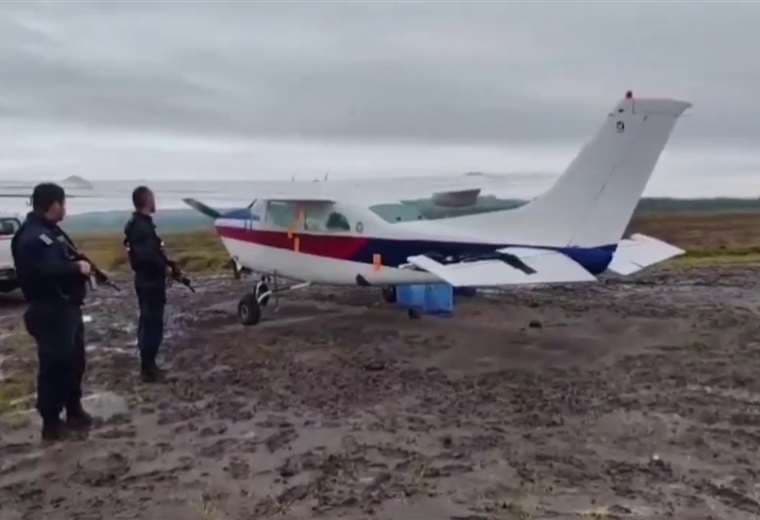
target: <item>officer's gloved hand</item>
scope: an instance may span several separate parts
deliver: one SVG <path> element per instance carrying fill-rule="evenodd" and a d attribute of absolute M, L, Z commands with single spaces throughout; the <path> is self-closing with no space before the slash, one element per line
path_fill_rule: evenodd
<path fill-rule="evenodd" d="M 76 262 L 78 266 L 80 272 L 83 276 L 88 277 L 90 276 L 92 271 L 92 267 L 90 263 L 86 261 L 81 260 Z"/>

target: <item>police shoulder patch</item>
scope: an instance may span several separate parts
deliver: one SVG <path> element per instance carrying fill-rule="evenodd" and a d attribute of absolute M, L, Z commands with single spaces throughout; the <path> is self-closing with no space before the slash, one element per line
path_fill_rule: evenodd
<path fill-rule="evenodd" d="M 49 246 L 53 244 L 53 241 L 48 235 L 43 233 L 44 234 L 39 235 L 39 239 L 46 245 Z"/>

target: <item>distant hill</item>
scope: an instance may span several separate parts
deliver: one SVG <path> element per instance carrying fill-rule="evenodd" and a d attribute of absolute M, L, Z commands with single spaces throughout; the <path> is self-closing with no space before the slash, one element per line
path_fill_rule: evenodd
<path fill-rule="evenodd" d="M 120 233 L 131 216 L 131 211 L 106 211 L 72 215 L 64 221 L 63 226 L 67 232 L 74 234 L 91 234 Z M 159 231 L 164 234 L 171 233 L 181 233 L 213 229 L 212 221 L 207 217 L 191 209 L 179 209 L 177 210 L 163 210 L 156 215 L 155 222 L 159 227 Z"/>
<path fill-rule="evenodd" d="M 61 182 L 61 184 L 64 188 L 92 190 L 93 186 L 90 182 L 83 178 L 79 176 L 74 175 L 68 177 Z"/>

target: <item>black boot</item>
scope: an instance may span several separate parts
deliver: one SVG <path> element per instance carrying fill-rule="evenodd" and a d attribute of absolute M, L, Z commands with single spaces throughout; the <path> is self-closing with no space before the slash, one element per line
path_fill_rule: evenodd
<path fill-rule="evenodd" d="M 93 424 L 93 417 L 83 409 L 80 402 L 78 402 L 70 406 L 67 406 L 66 413 L 66 426 L 71 429 L 76 430 L 88 430 Z"/>
<path fill-rule="evenodd" d="M 148 365 L 143 365 L 141 371 L 141 380 L 145 383 L 159 383 L 164 381 L 165 376 L 165 372 L 157 367 L 155 364 L 150 364 Z"/>
<path fill-rule="evenodd" d="M 43 419 L 43 425 L 41 435 L 43 442 L 52 443 L 63 441 L 68 437 L 67 432 L 64 425 L 58 417 L 55 418 Z"/>

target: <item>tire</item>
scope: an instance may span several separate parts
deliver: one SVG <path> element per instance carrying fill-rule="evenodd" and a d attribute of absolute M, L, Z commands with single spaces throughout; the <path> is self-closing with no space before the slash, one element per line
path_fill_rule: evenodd
<path fill-rule="evenodd" d="M 382 288 L 382 294 L 383 298 L 386 303 L 393 304 L 397 302 L 397 295 L 395 286 L 388 286 Z"/>
<path fill-rule="evenodd" d="M 241 323 L 246 326 L 251 326 L 259 323 L 261 316 L 261 309 L 254 294 L 247 294 L 239 300 L 238 311 L 238 317 Z"/>

